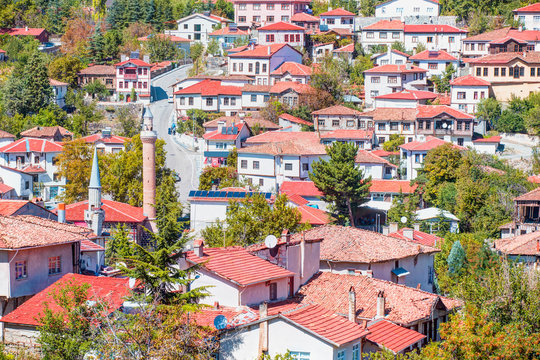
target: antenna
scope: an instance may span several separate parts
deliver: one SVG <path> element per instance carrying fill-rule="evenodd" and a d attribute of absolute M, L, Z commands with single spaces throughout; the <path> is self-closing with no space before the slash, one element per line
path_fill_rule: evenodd
<path fill-rule="evenodd" d="M 407 222 L 407 218 L 406 216 L 402 216 L 400 219 L 401 223 L 405 224 Z"/>
<path fill-rule="evenodd" d="M 275 247 L 277 244 L 277 238 L 273 235 L 269 235 L 265 238 L 264 242 L 267 248 L 271 249 Z"/>
<path fill-rule="evenodd" d="M 224 329 L 228 326 L 228 322 L 227 318 L 223 315 L 219 315 L 215 317 L 213 323 L 214 323 L 214 327 L 218 330 L 220 330 Z"/>

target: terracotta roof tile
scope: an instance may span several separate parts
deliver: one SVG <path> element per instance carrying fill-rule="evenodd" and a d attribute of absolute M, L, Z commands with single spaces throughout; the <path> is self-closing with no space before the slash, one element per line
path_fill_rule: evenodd
<path fill-rule="evenodd" d="M 294 276 L 294 273 L 251 254 L 246 249 L 235 247 L 227 248 L 204 248 L 204 257 L 197 257 L 193 251 L 186 252 L 186 258 L 190 263 L 199 264 L 208 270 L 216 274 L 241 286 L 246 286 L 272 280 Z"/>
<path fill-rule="evenodd" d="M 78 74 L 85 75 L 98 75 L 115 76 L 116 74 L 116 70 L 114 66 L 104 65 L 93 65 L 81 70 L 80 70 Z"/>
<path fill-rule="evenodd" d="M 497 250 L 504 254 L 509 255 L 536 256 L 540 256 L 540 231 L 535 231 L 537 232 L 533 232 L 509 238 L 501 239 L 496 239 L 494 245 L 496 250 Z"/>
<path fill-rule="evenodd" d="M 355 159 L 355 163 L 368 164 L 383 164 L 392 167 L 397 167 L 396 165 L 392 164 L 387 160 L 380 157 L 372 153 L 362 149 L 359 149 Z"/>
<path fill-rule="evenodd" d="M 35 37 L 39 36 L 45 32 L 47 31 L 43 28 L 28 28 L 24 27 L 22 28 L 4 28 L 0 29 L 0 34 L 7 34 L 11 36 L 35 36 Z"/>
<path fill-rule="evenodd" d="M 362 30 L 403 30 L 405 26 L 404 23 L 399 20 L 381 20 L 373 24 L 365 26 Z"/>
<path fill-rule="evenodd" d="M 426 336 L 416 331 L 392 323 L 381 319 L 370 325 L 368 327 L 369 334 L 367 335 L 366 339 L 382 347 L 390 350 L 395 353 L 398 353 L 426 338 Z"/>
<path fill-rule="evenodd" d="M 319 14 L 320 17 L 325 16 L 356 16 L 353 13 L 346 10 L 342 8 L 338 8 Z"/>
<path fill-rule="evenodd" d="M 419 254 L 430 254 L 440 251 L 438 249 L 387 236 L 382 234 L 356 228 L 332 225 L 326 225 L 321 227 L 315 228 L 308 230 L 303 234 L 296 234 L 292 235 L 292 239 L 305 235 L 305 239 L 316 239 L 323 238 L 321 245 L 320 259 L 323 261 L 369 263 L 385 262 L 415 256 Z"/>
<path fill-rule="evenodd" d="M 373 138 L 374 134 L 373 130 L 347 129 L 339 129 L 331 131 L 321 134 L 321 139 L 343 139 L 364 140 L 370 140 Z"/>
<path fill-rule="evenodd" d="M 281 21 L 274 23 L 270 24 L 258 28 L 259 31 L 304 31 L 304 28 L 293 24 Z"/>
<path fill-rule="evenodd" d="M 242 88 L 242 93 L 247 92 L 254 92 L 269 93 L 272 86 L 270 85 L 263 85 L 249 84 L 245 84 Z"/>
<path fill-rule="evenodd" d="M 63 82 L 50 78 L 49 80 L 49 84 L 52 86 L 67 86 L 70 84 Z"/>
<path fill-rule="evenodd" d="M 258 320 L 259 314 L 251 308 L 244 306 L 235 307 L 223 306 L 220 305 L 219 308 L 202 308 L 199 312 L 190 312 L 190 318 L 198 324 L 196 325 L 208 327 L 215 330 L 214 319 L 220 315 L 224 316 L 227 320 L 227 329 L 228 329 L 247 324 Z"/>
<path fill-rule="evenodd" d="M 474 116 L 445 105 L 418 105 L 417 108 L 417 118 L 425 119 L 426 118 L 432 118 L 439 115 L 444 113 L 449 115 L 457 119 L 474 119 Z"/>
<path fill-rule="evenodd" d="M 417 185 L 410 186 L 410 180 L 390 180 L 376 179 L 372 179 L 371 183 L 370 192 L 373 193 L 392 193 L 397 194 L 401 191 L 404 194 L 409 194 L 413 193 L 417 186 Z"/>
<path fill-rule="evenodd" d="M 370 320 L 375 318 L 376 314 L 377 295 L 382 289 L 385 297 L 385 319 L 404 326 L 408 326 L 419 320 L 425 320 L 429 319 L 435 306 L 440 302 L 447 309 L 453 309 L 462 305 L 458 300 L 451 299 L 417 289 L 387 281 L 359 275 L 346 275 L 327 272 L 318 273 L 305 285 L 301 287 L 298 293 L 304 303 L 316 303 L 343 316 L 347 316 L 349 305 L 348 296 L 351 285 L 354 289 L 356 296 L 356 310 L 357 318 Z"/>
<path fill-rule="evenodd" d="M 425 50 L 421 52 L 414 55 L 410 57 L 410 60 L 429 60 L 450 61 L 457 61 L 458 59 L 450 54 L 443 50 L 434 51 L 430 50 Z"/>
<path fill-rule="evenodd" d="M 352 43 L 350 44 L 349 44 L 340 48 L 333 50 L 333 52 L 338 52 L 336 53 L 344 52 L 353 53 L 355 49 L 354 44 Z"/>
<path fill-rule="evenodd" d="M 246 143 L 251 145 L 268 143 L 275 142 L 283 142 L 291 140 L 297 140 L 314 141 L 319 141 L 318 135 L 314 132 L 303 132 L 281 131 L 269 131 L 246 139 Z"/>
<path fill-rule="evenodd" d="M 242 96 L 242 87 L 236 86 L 227 86 L 221 85 L 221 81 L 216 81 L 207 79 L 195 84 L 187 87 L 178 91 L 174 92 L 174 95 L 181 94 L 199 94 L 202 96 L 235 95 L 238 96 Z"/>
<path fill-rule="evenodd" d="M 376 96 L 375 99 L 387 99 L 408 100 L 433 100 L 437 98 L 437 94 L 429 91 L 411 90 L 406 89 L 399 92 L 382 95 Z"/>
<path fill-rule="evenodd" d="M 96 133 L 82 138 L 85 142 L 94 144 L 98 142 L 102 142 L 108 144 L 124 144 L 125 142 L 130 140 L 129 138 L 115 135 L 105 136 L 104 137 L 102 133 Z"/>
<path fill-rule="evenodd" d="M 275 75 L 282 75 L 288 73 L 294 76 L 312 76 L 312 68 L 308 66 L 299 63 L 288 61 L 282 64 L 275 70 L 270 74 Z"/>
<path fill-rule="evenodd" d="M 407 25 L 407 23 L 404 27 L 404 32 L 407 33 L 466 33 L 469 31 L 460 29 L 456 27 L 449 25 L 422 24 L 412 25 L 414 24 Z"/>
<path fill-rule="evenodd" d="M 317 24 L 320 20 L 319 17 L 314 16 L 306 13 L 304 12 L 297 12 L 299 13 L 295 13 L 291 18 L 291 22 L 317 22 Z"/>
<path fill-rule="evenodd" d="M 13 215 L 20 209 L 30 202 L 31 201 L 25 200 L 9 200 L 5 199 L 7 200 L 0 200 L 0 215 L 5 216 L 9 216 Z M 4 186 L 8 185 L 2 184 L 0 185 Z M 40 205 L 35 205 L 38 206 Z"/>
<path fill-rule="evenodd" d="M 501 136 L 490 136 L 492 137 L 484 138 L 480 138 L 472 141 L 475 143 L 500 143 L 502 138 Z"/>
<path fill-rule="evenodd" d="M 145 221 L 146 217 L 143 213 L 143 208 L 132 206 L 128 204 L 110 200 L 102 199 L 102 208 L 105 212 L 105 222 L 136 223 L 141 223 Z M 80 222 L 84 221 L 84 211 L 88 209 L 88 200 L 83 201 L 67 205 L 66 206 L 66 220 L 72 222 Z"/>
<path fill-rule="evenodd" d="M 329 224 L 332 220 L 329 214 L 323 210 L 319 209 L 306 205 L 302 205 L 297 207 L 301 215 L 301 223 L 308 223 L 314 226 L 324 225 Z M 296 194 L 291 197 L 300 196 Z"/>
<path fill-rule="evenodd" d="M 336 105 L 329 107 L 312 112 L 312 115 L 360 115 L 361 113 L 360 111 L 341 105 Z"/>
<path fill-rule="evenodd" d="M 296 194 L 305 197 L 321 197 L 325 195 L 322 192 L 318 190 L 312 181 L 283 181 L 283 182 L 280 188 L 280 193 L 286 194 L 289 196 Z"/>
<path fill-rule="evenodd" d="M 362 113 L 360 115 L 370 117 L 375 121 L 386 121 L 390 120 L 409 121 L 416 121 L 417 108 L 390 108 L 378 107 L 373 110 Z"/>
<path fill-rule="evenodd" d="M 0 139 L 13 138 L 14 140 L 15 136 L 15 135 L 12 134 L 2 130 L 0 130 Z"/>
<path fill-rule="evenodd" d="M 5 194 L 13 190 L 14 190 L 14 188 L 10 186 L 3 183 L 0 183 L 0 194 Z M 1 203 L 0 206 L 1 208 Z M 1 210 L 0 212 L 1 214 Z"/>
<path fill-rule="evenodd" d="M 532 175 L 527 178 L 528 181 L 532 183 L 540 184 L 540 175 Z"/>
<path fill-rule="evenodd" d="M 326 146 L 320 143 L 319 139 L 299 138 L 297 139 L 286 140 L 281 142 L 270 142 L 258 145 L 245 147 L 237 150 L 238 153 L 257 154 L 282 155 L 326 155 Z"/>
<path fill-rule="evenodd" d="M 272 56 L 281 49 L 286 46 L 291 46 L 283 43 L 282 44 L 262 45 L 258 45 L 253 48 L 255 49 L 247 49 L 233 54 L 229 54 L 229 57 L 234 58 L 268 58 Z"/>
<path fill-rule="evenodd" d="M 234 31 L 229 27 L 226 27 L 216 30 L 209 34 L 209 36 L 226 36 L 224 35 L 231 36 L 248 36 L 249 34 L 248 32 L 237 28 L 236 27 Z"/>
<path fill-rule="evenodd" d="M 514 201 L 540 201 L 540 187 L 529 192 L 514 198 Z"/>
<path fill-rule="evenodd" d="M 308 204 L 310 202 L 298 194 L 292 194 L 287 196 L 289 202 L 291 202 L 299 206 Z"/>
<path fill-rule="evenodd" d="M 391 155 L 398 155 L 399 157 L 399 151 L 391 152 L 392 151 L 388 151 L 381 149 L 377 149 L 379 150 L 375 150 L 371 151 L 371 153 L 380 157 L 387 157 Z"/>
<path fill-rule="evenodd" d="M 0 148 L 0 153 L 16 153 L 39 152 L 51 153 L 58 152 L 62 152 L 63 148 L 61 144 L 44 139 L 27 138 L 23 138 L 16 141 L 6 145 Z"/>
<path fill-rule="evenodd" d="M 21 215 L 19 216 L 0 216 L 0 248 L 7 249 L 17 249 L 29 247 L 55 245 L 79 241 L 86 239 L 96 237 L 89 229 L 73 225 L 61 223 L 51 220 L 29 215 Z"/>
<path fill-rule="evenodd" d="M 448 143 L 445 141 L 435 137 L 429 136 L 423 141 L 415 141 L 409 142 L 400 146 L 400 148 L 411 151 L 428 151 Z"/>
<path fill-rule="evenodd" d="M 421 68 L 413 65 L 403 65 L 388 64 L 384 65 L 381 65 L 364 71 L 364 73 L 412 73 L 427 72 L 427 70 Z"/>
<path fill-rule="evenodd" d="M 101 246 L 90 240 L 86 240 L 86 239 L 81 241 L 80 250 L 82 252 L 90 252 L 105 251 L 105 248 Z"/>
<path fill-rule="evenodd" d="M 54 299 L 53 294 L 57 293 L 63 287 L 69 284 L 75 284 L 80 285 L 85 284 L 89 284 L 88 293 L 88 300 L 97 301 L 103 301 L 107 306 L 110 314 L 121 307 L 125 299 L 130 293 L 128 282 L 129 278 L 120 278 L 89 276 L 69 273 L 65 275 L 53 284 L 35 295 L 0 320 L 6 323 L 30 325 L 36 326 L 40 325 L 36 318 L 43 314 L 46 302 L 53 313 L 62 310 Z"/>
<path fill-rule="evenodd" d="M 279 115 L 280 120 L 281 118 L 287 120 L 287 121 L 299 124 L 304 125 L 312 126 L 313 124 L 312 122 L 306 121 L 297 117 L 291 115 L 286 113 Z"/>
<path fill-rule="evenodd" d="M 513 52 L 508 52 L 506 53 L 491 54 L 478 58 L 474 59 L 469 62 L 471 64 L 506 64 L 516 59 L 520 59 L 524 62 L 528 64 L 536 64 L 540 63 L 540 53 L 534 52 L 519 53 Z"/>
<path fill-rule="evenodd" d="M 134 58 L 135 59 L 128 59 L 124 61 L 114 64 L 115 67 L 118 67 L 131 63 L 137 66 L 144 67 L 151 67 L 151 64 L 148 63 L 142 60 Z"/>
<path fill-rule="evenodd" d="M 73 136 L 73 133 L 66 129 L 60 126 L 54 126 L 46 127 L 38 126 L 21 132 L 21 137 L 33 137 L 37 138 L 48 137 L 53 137 L 58 131 L 61 136 Z"/>
<path fill-rule="evenodd" d="M 491 84 L 487 81 L 476 77 L 472 75 L 465 75 L 467 76 L 463 76 L 456 78 L 450 82 L 451 85 L 456 86 L 490 86 Z"/>
<path fill-rule="evenodd" d="M 515 38 L 511 36 L 506 36 L 506 37 L 499 39 L 494 40 L 489 43 L 492 44 L 504 44 L 509 41 L 514 41 L 523 45 L 529 44 L 528 43 L 528 41 L 521 39 Z"/>
<path fill-rule="evenodd" d="M 21 169 L 21 172 L 30 174 L 45 173 L 46 171 L 45 169 L 38 165 L 29 165 Z"/>
<path fill-rule="evenodd" d="M 532 13 L 540 12 L 540 3 L 534 3 L 529 5 L 513 10 L 515 12 L 534 12 Z"/>
<path fill-rule="evenodd" d="M 403 228 L 396 231 L 398 232 L 390 233 L 388 236 L 394 237 L 428 246 L 435 247 L 442 243 L 443 239 L 435 235 L 412 229 Z M 407 238 L 404 234 L 405 229 L 412 231 L 413 235 L 412 239 Z"/>
<path fill-rule="evenodd" d="M 234 126 L 237 130 L 237 134 L 229 133 L 221 133 L 223 132 L 219 130 L 211 131 L 213 132 L 208 132 L 203 135 L 204 140 L 236 140 L 241 134 L 242 129 L 245 127 L 245 123 L 236 123 Z M 233 128 L 232 124 L 228 129 L 233 129 Z"/>

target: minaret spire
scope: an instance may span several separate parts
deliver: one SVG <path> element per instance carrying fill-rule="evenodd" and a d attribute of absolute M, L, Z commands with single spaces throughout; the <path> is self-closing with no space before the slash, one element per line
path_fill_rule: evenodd
<path fill-rule="evenodd" d="M 84 216 L 85 220 L 88 225 L 96 235 L 101 236 L 102 232 L 105 215 L 104 211 L 101 208 L 102 204 L 101 199 L 101 186 L 98 156 L 97 148 L 94 149 L 91 174 L 88 193 L 88 209 L 85 211 Z"/>
<path fill-rule="evenodd" d="M 157 135 L 153 128 L 153 116 L 150 110 L 149 106 L 144 108 L 143 121 L 143 130 L 141 133 L 141 139 L 143 147 L 143 212 L 148 218 L 151 224 L 152 230 L 156 230 L 154 223 L 156 216 L 155 202 L 156 190 L 155 156 L 155 144 L 157 139 Z"/>

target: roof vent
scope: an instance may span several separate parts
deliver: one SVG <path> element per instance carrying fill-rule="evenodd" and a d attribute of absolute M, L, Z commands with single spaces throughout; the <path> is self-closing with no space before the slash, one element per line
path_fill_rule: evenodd
<path fill-rule="evenodd" d="M 110 137 L 112 133 L 112 131 L 111 127 L 105 127 L 102 131 L 102 137 Z"/>

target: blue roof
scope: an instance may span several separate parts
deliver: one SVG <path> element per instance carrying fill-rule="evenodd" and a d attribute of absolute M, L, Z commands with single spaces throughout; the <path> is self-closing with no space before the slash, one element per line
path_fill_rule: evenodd
<path fill-rule="evenodd" d="M 392 270 L 391 272 L 398 277 L 400 277 L 405 276 L 410 274 L 410 272 L 405 269 L 401 267 L 400 267 Z"/>
<path fill-rule="evenodd" d="M 101 188 L 100 175 L 98 160 L 98 157 L 97 148 L 94 148 L 94 152 L 92 166 L 90 182 L 89 187 L 92 188 Z"/>

